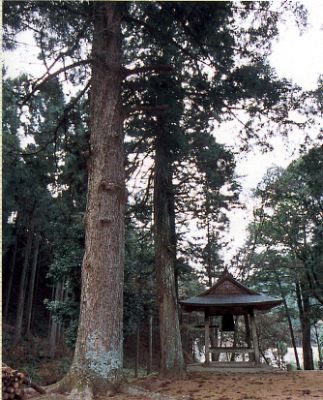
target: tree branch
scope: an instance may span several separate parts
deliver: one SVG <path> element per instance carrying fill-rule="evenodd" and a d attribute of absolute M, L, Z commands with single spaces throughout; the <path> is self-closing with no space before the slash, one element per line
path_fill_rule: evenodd
<path fill-rule="evenodd" d="M 167 110 L 169 106 L 170 105 L 165 104 L 163 105 L 139 105 L 129 109 L 125 112 L 125 118 L 132 114 L 136 112 L 144 112 L 152 114 L 159 114 Z"/>
<path fill-rule="evenodd" d="M 173 70 L 172 66 L 165 64 L 158 64 L 156 65 L 152 65 L 130 69 L 125 68 L 123 69 L 123 73 L 124 77 L 126 77 L 142 73 L 153 71 L 160 72 L 169 71 Z"/>
<path fill-rule="evenodd" d="M 65 121 L 69 113 L 83 96 L 89 88 L 91 83 L 90 79 L 85 86 L 79 93 L 76 97 L 71 100 L 64 109 L 61 117 L 58 123 L 53 132 L 53 135 L 52 140 L 50 140 L 42 144 L 36 151 L 32 152 L 23 152 L 15 153 L 24 156 L 32 156 L 40 153 L 48 147 L 51 143 L 55 143 L 56 145 L 58 131 Z M 11 153 L 14 154 L 14 152 Z"/>
<path fill-rule="evenodd" d="M 47 82 L 62 73 L 68 70 L 79 66 L 88 64 L 92 62 L 92 59 L 88 59 L 84 60 L 81 60 L 69 65 L 65 67 L 63 67 L 56 71 L 51 74 L 47 75 L 42 81 L 37 84 L 33 86 L 32 91 L 22 100 L 21 105 L 23 105 L 27 103 L 27 102 L 35 93 L 38 90 Z"/>
<path fill-rule="evenodd" d="M 45 54 L 45 52 L 43 48 L 42 41 L 43 32 L 40 32 L 40 46 L 42 54 L 43 59 L 47 70 L 45 74 L 44 74 L 35 81 L 34 85 L 36 85 L 43 80 L 46 76 L 46 75 L 50 74 L 51 69 L 53 68 L 60 59 L 64 59 L 65 56 L 70 56 L 76 48 L 79 43 L 79 41 L 84 33 L 87 27 L 87 26 L 86 22 L 83 27 L 77 34 L 75 38 L 75 40 L 71 47 L 64 51 L 60 51 L 53 61 L 49 66 L 47 66 Z M 90 20 L 85 21 L 88 23 L 89 21 Z"/>
<path fill-rule="evenodd" d="M 159 30 L 155 27 L 145 22 L 134 17 L 130 17 L 129 15 L 124 18 L 126 22 L 131 22 L 137 25 L 139 25 L 143 27 L 153 36 L 158 40 L 161 36 L 165 38 L 165 36 L 162 31 Z M 172 44 L 178 48 L 182 53 L 190 57 L 192 60 L 195 59 L 199 60 L 202 63 L 208 66 L 210 65 L 204 61 L 204 60 L 193 54 L 187 49 L 183 47 L 172 38 L 168 39 L 167 37 L 168 42 Z"/>

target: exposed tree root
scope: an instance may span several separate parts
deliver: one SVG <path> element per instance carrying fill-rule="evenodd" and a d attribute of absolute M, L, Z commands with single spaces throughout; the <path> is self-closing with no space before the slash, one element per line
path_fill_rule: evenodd
<path fill-rule="evenodd" d="M 37 400 L 64 400 L 62 399 L 71 400 L 95 400 L 95 396 L 91 387 L 87 386 L 80 388 L 73 388 L 68 394 L 67 392 L 63 393 L 61 392 L 62 388 L 56 385 L 52 385 L 46 388 L 47 392 L 45 395 L 37 396 Z M 127 395 L 132 396 L 140 397 L 144 399 L 159 400 L 189 400 L 191 397 L 187 395 L 176 396 L 176 397 L 156 392 L 150 391 L 138 386 L 125 384 L 119 388 L 118 393 Z M 111 395 L 112 393 L 109 389 L 106 392 L 107 395 Z M 59 395 L 58 391 L 61 393 Z M 103 394 L 101 391 L 101 395 Z"/>
<path fill-rule="evenodd" d="M 94 396 L 92 388 L 89 386 L 84 386 L 86 387 L 78 388 L 74 388 L 67 397 L 68 400 L 94 400 Z"/>
<path fill-rule="evenodd" d="M 56 393 L 49 393 L 51 394 L 46 393 L 46 394 L 38 396 L 37 395 L 32 397 L 32 399 L 39 400 L 66 400 L 66 396 L 65 395 L 61 395 Z"/>
<path fill-rule="evenodd" d="M 125 394 L 131 396 L 142 397 L 143 399 L 160 400 L 188 400 L 191 398 L 189 395 L 173 396 L 151 391 L 139 386 L 127 383 L 126 381 L 117 387 L 111 387 L 111 385 L 102 385 L 98 388 L 96 384 L 70 372 L 60 381 L 50 386 L 46 387 L 47 394 L 36 398 L 39 400 L 52 400 L 56 399 L 79 400 L 95 400 L 97 394 L 104 395 L 118 394 L 116 393 Z"/>
<path fill-rule="evenodd" d="M 57 400 L 61 399 L 74 400 L 95 400 L 95 396 L 92 388 L 89 384 L 81 387 L 76 387 L 66 390 L 67 388 L 66 382 L 61 381 L 46 388 L 47 394 L 37 397 L 37 400 Z M 156 392 L 151 391 L 135 385 L 125 383 L 116 391 L 112 391 L 108 388 L 105 392 L 101 390 L 101 395 L 104 394 L 111 395 L 112 393 L 117 394 L 115 393 L 125 394 L 131 396 L 142 397 L 143 399 L 160 400 L 189 400 L 191 397 L 187 395 L 176 396 L 176 397 Z"/>

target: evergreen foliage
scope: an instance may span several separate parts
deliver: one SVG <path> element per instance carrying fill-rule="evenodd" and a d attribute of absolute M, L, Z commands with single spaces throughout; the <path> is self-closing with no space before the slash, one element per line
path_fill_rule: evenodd
<path fill-rule="evenodd" d="M 322 318 L 322 248 L 321 244 L 322 216 L 322 170 L 321 166 L 323 158 L 322 147 L 316 146 L 301 157 L 290 164 L 286 170 L 280 169 L 270 169 L 254 194 L 260 199 L 260 206 L 255 212 L 255 221 L 250 227 L 249 249 L 239 262 L 245 276 L 250 276 L 249 280 L 258 286 L 262 292 L 269 292 L 285 299 L 285 308 L 281 310 L 285 316 L 291 318 L 301 331 L 304 356 L 304 369 L 313 369 L 313 362 L 311 345 L 314 323 Z"/>

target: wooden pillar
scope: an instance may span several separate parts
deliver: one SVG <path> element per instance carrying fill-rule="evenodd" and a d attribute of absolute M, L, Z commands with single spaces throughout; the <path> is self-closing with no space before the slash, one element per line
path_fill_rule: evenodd
<path fill-rule="evenodd" d="M 214 329 L 215 347 L 218 347 L 219 346 L 218 339 L 218 333 L 219 329 L 218 331 L 218 326 L 215 326 Z"/>
<path fill-rule="evenodd" d="M 247 347 L 250 348 L 251 348 L 251 338 L 250 327 L 249 316 L 250 315 L 246 314 L 244 316 L 245 325 L 246 335 L 245 341 L 246 339 Z M 254 354 L 250 353 L 249 354 L 249 361 L 252 362 L 254 361 Z"/>
<path fill-rule="evenodd" d="M 218 327 L 214 321 L 215 328 L 214 329 L 214 343 L 213 347 L 219 347 L 219 341 L 218 339 L 219 331 Z M 212 353 L 212 361 L 219 361 L 220 354 L 218 353 Z"/>
<path fill-rule="evenodd" d="M 213 348 L 218 347 L 218 332 L 217 327 L 215 323 L 215 317 L 210 317 L 209 322 L 210 320 L 210 347 Z M 217 355 L 213 353 L 211 355 L 211 361 L 218 361 L 217 359 Z"/>
<path fill-rule="evenodd" d="M 246 314 L 244 315 L 245 327 L 246 333 L 246 337 L 245 339 L 248 347 L 251 347 L 250 329 L 249 319 L 248 314 Z"/>
<path fill-rule="evenodd" d="M 210 317 L 208 316 L 206 310 L 205 313 L 205 364 L 209 364 L 210 362 Z"/>
<path fill-rule="evenodd" d="M 260 363 L 260 354 L 259 350 L 258 343 L 256 328 L 255 320 L 254 311 L 252 308 L 249 313 L 250 317 L 251 331 L 253 344 L 254 350 L 255 363 L 258 364 Z"/>

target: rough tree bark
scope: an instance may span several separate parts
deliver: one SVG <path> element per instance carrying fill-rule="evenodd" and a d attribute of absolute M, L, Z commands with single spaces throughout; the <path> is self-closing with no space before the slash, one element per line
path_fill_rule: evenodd
<path fill-rule="evenodd" d="M 123 380 L 122 370 L 123 364 L 122 334 L 123 318 L 123 279 L 124 257 L 124 207 L 126 194 L 125 190 L 121 100 L 121 83 L 122 79 L 121 62 L 121 13 L 122 3 L 112 2 L 95 2 L 94 35 L 92 53 L 93 64 L 92 71 L 90 111 L 91 115 L 90 152 L 87 205 L 85 222 L 86 230 L 85 252 L 82 268 L 82 288 L 80 308 L 80 320 L 74 358 L 70 372 L 66 378 L 70 380 L 73 390 L 69 398 L 88 399 L 93 397 L 93 393 L 109 389 L 117 389 Z"/>
<path fill-rule="evenodd" d="M 163 377 L 174 378 L 185 376 L 184 362 L 178 315 L 178 305 L 175 286 L 175 270 L 176 250 L 173 225 L 174 223 L 174 198 L 172 178 L 172 164 L 166 139 L 167 133 L 163 128 L 165 124 L 162 117 L 159 117 L 159 123 L 160 131 L 156 138 L 155 147 L 154 196 L 155 249 L 155 257 L 159 310 L 160 332 L 161 359 L 160 372 Z"/>

